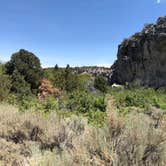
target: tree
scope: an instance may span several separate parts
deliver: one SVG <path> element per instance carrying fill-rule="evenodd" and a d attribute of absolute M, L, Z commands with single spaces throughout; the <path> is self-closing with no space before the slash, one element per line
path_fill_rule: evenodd
<path fill-rule="evenodd" d="M 106 93 L 107 89 L 107 81 L 104 77 L 100 76 L 98 76 L 97 78 L 96 76 L 94 83 L 94 87 L 104 93 Z"/>
<path fill-rule="evenodd" d="M 67 80 L 69 76 L 72 72 L 71 71 L 70 65 L 68 63 L 65 69 L 65 79 Z"/>
<path fill-rule="evenodd" d="M 19 96 L 21 96 L 30 95 L 31 93 L 31 87 L 29 83 L 25 81 L 24 76 L 20 74 L 16 69 L 13 73 L 11 79 L 12 77 L 12 86 L 11 88 L 12 92 L 17 93 L 15 94 L 19 94 Z"/>
<path fill-rule="evenodd" d="M 53 73 L 54 79 L 54 81 L 53 82 L 55 87 L 57 87 L 61 89 L 62 90 L 66 89 L 65 88 L 65 75 L 64 77 L 65 73 L 64 75 L 65 72 L 62 70 L 54 70 L 54 75 Z"/>
<path fill-rule="evenodd" d="M 72 70 L 68 64 L 65 69 L 64 75 L 65 81 L 65 90 L 69 92 L 71 92 L 75 90 L 79 89 L 80 83 L 77 75 L 72 73 Z"/>
<path fill-rule="evenodd" d="M 81 84 L 80 83 L 77 75 L 71 73 L 67 75 L 69 76 L 66 78 L 66 80 L 65 87 L 66 91 L 71 92 L 75 90 L 78 90 L 80 88 Z"/>
<path fill-rule="evenodd" d="M 6 69 L 6 73 L 10 75 L 11 75 L 13 84 L 15 79 L 17 80 L 21 79 L 22 80 L 21 82 L 25 85 L 26 83 L 28 87 L 30 84 L 30 89 L 33 91 L 37 89 L 39 85 L 41 78 L 42 80 L 43 75 L 43 71 L 41 67 L 40 60 L 34 54 L 23 49 L 20 50 L 12 55 L 11 60 L 5 65 Z M 15 88 L 19 88 L 19 86 L 17 87 L 13 87 L 17 85 L 12 85 L 12 89 Z M 17 77 L 19 78 L 16 78 Z"/>
<path fill-rule="evenodd" d="M 58 70 L 59 68 L 58 64 L 57 63 L 54 67 L 54 70 Z"/>
<path fill-rule="evenodd" d="M 3 101 L 8 95 L 10 91 L 11 83 L 9 76 L 1 74 L 0 75 L 0 101 Z"/>

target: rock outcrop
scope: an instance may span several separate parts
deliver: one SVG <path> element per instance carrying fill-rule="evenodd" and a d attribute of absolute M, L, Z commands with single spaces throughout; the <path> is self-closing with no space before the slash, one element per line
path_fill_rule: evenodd
<path fill-rule="evenodd" d="M 111 73 L 111 69 L 110 67 L 106 67 L 92 66 L 83 66 L 81 67 L 70 67 L 71 70 L 73 74 L 79 74 L 86 73 L 94 77 L 101 76 L 106 77 L 108 79 L 110 78 L 112 71 Z M 59 67 L 58 70 L 63 71 L 66 69 L 62 67 Z M 54 68 L 46 68 L 44 70 L 46 71 L 50 70 L 54 70 Z"/>
<path fill-rule="evenodd" d="M 89 74 L 94 77 L 101 76 L 105 77 L 109 80 L 110 77 L 112 72 L 111 73 L 111 69 L 107 67 L 92 66 L 85 66 L 81 67 L 77 67 L 73 68 L 72 67 L 73 73 L 78 74 L 85 73 Z"/>
<path fill-rule="evenodd" d="M 161 17 L 157 20 L 156 24 L 147 24 L 141 32 L 135 34 L 131 37 L 129 39 L 125 39 L 119 46 L 118 51 L 118 58 L 117 60 L 111 68 L 112 68 L 112 70 L 111 83 L 124 84 L 127 82 L 131 82 L 136 81 L 140 83 L 140 85 L 146 85 L 151 86 L 157 88 L 162 86 L 166 86 L 166 16 L 162 17 Z"/>

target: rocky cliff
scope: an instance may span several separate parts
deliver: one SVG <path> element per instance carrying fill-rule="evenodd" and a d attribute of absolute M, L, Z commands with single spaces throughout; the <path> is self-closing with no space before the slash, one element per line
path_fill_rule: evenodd
<path fill-rule="evenodd" d="M 141 32 L 135 34 L 131 37 L 129 39 L 125 39 L 119 46 L 118 51 L 117 60 L 111 68 L 112 68 L 111 84 L 112 83 L 124 84 L 127 82 L 131 82 L 136 81 L 140 83 L 140 85 L 146 85 L 151 86 L 157 88 L 162 86 L 166 86 L 166 16 L 162 17 L 161 17 L 157 20 L 156 24 L 149 24 L 145 25 L 145 26 Z"/>

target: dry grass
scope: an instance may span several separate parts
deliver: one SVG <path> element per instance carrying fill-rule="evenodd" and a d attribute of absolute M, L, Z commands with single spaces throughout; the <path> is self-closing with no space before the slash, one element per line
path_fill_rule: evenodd
<path fill-rule="evenodd" d="M 103 128 L 96 128 L 89 125 L 86 120 L 76 116 L 73 116 L 69 118 L 61 118 L 56 113 L 52 113 L 49 117 L 45 118 L 38 113 L 31 111 L 24 113 L 20 113 L 17 109 L 12 106 L 4 105 L 0 104 L 0 165 L 9 166 L 55 166 L 103 166 L 117 166 L 121 165 L 128 166 L 139 166 L 143 165 L 148 166 L 159 165 L 163 166 L 166 165 L 166 158 L 165 154 L 166 150 L 166 125 L 165 120 L 160 119 L 164 116 L 160 114 L 157 127 L 154 117 L 154 114 L 160 112 L 152 107 L 151 114 L 147 115 L 139 113 L 132 113 L 125 117 L 119 117 L 116 111 L 116 108 L 112 99 L 108 97 L 108 106 L 107 110 L 108 116 L 108 122 Z"/>

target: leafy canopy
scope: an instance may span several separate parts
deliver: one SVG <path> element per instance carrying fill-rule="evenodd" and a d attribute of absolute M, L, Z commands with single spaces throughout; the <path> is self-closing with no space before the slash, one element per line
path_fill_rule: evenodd
<path fill-rule="evenodd" d="M 20 89 L 18 88 L 23 87 L 27 84 L 28 87 L 30 85 L 31 90 L 34 90 L 38 88 L 41 78 L 42 80 L 43 75 L 43 71 L 41 67 L 40 60 L 34 54 L 23 49 L 22 49 L 12 55 L 12 56 L 10 61 L 5 65 L 7 74 L 11 75 L 12 80 L 13 82 L 16 80 L 21 80 L 20 84 L 23 83 L 24 85 L 19 85 L 19 87 L 15 87 L 18 85 L 13 85 L 15 86 L 11 89 Z"/>

